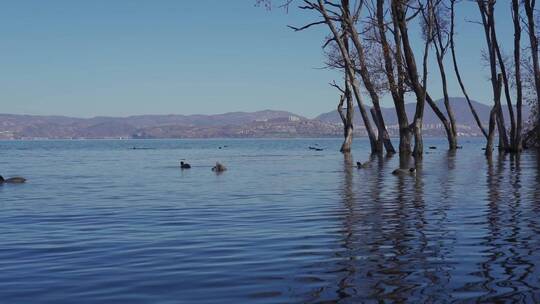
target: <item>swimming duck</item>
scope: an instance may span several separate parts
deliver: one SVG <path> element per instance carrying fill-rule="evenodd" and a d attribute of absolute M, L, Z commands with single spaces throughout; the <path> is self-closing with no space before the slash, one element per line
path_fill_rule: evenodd
<path fill-rule="evenodd" d="M 222 172 L 227 170 L 227 168 L 222 164 L 218 162 L 216 162 L 216 164 L 213 168 L 212 166 L 212 171 L 217 172 Z"/>
<path fill-rule="evenodd" d="M 191 167 L 191 165 L 187 163 L 186 163 L 183 161 L 181 161 L 180 164 L 180 168 L 183 169 L 190 169 Z"/>
<path fill-rule="evenodd" d="M 25 183 L 26 181 L 26 179 L 21 177 L 14 177 L 6 179 L 4 179 L 4 177 L 0 175 L 0 184 L 7 183 L 11 183 L 16 184 Z"/>
<path fill-rule="evenodd" d="M 356 164 L 356 168 L 359 169 L 368 168 L 370 166 L 369 162 L 367 162 L 363 164 L 361 162 L 357 161 Z"/>
<path fill-rule="evenodd" d="M 415 168 L 403 169 L 400 168 L 395 170 L 391 173 L 394 175 L 401 175 L 399 176 L 408 175 L 414 175 L 416 174 L 416 170 Z"/>

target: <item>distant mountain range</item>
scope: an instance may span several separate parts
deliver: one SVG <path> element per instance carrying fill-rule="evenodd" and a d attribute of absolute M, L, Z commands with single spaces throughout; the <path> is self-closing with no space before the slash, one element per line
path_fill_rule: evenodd
<path fill-rule="evenodd" d="M 450 103 L 456 118 L 456 123 L 466 126 L 476 127 L 476 123 L 467 103 L 465 98 L 451 98 Z M 491 106 L 475 101 L 472 101 L 472 103 L 482 121 L 486 124 L 489 122 L 489 114 L 491 110 Z M 398 123 L 396 113 L 394 108 L 382 108 L 383 116 L 387 125 L 397 125 Z M 337 123 L 341 121 L 337 110 L 322 114 L 314 119 L 329 123 Z M 440 121 L 429 105 L 426 104 L 423 121 L 424 124 L 440 124 Z M 416 106 L 415 103 L 408 103 L 406 106 L 406 111 L 410 121 L 414 115 Z M 444 105 L 444 101 L 442 99 L 435 102 L 441 111 L 446 115 L 447 113 Z M 361 123 L 361 116 L 358 108 L 355 108 L 355 125 Z M 531 112 L 528 106 L 524 105 L 523 110 L 523 116 L 526 120 Z M 503 104 L 504 115 L 506 121 L 509 121 L 508 111 L 506 104 Z"/>
<path fill-rule="evenodd" d="M 341 120 L 336 110 L 318 116 L 312 120 L 290 112 L 266 110 L 255 112 L 236 112 L 214 115 L 145 115 L 125 117 L 111 117 L 77 118 L 58 116 L 44 116 L 0 114 L 0 139 L 75 139 L 124 138 L 206 138 L 229 137 L 235 138 L 276 137 L 326 137 L 341 136 L 342 132 Z M 464 136 L 478 136 L 480 133 L 464 98 L 452 98 L 451 103 L 456 115 L 459 133 Z M 444 135 L 444 130 L 438 119 L 431 109 L 426 105 L 424 120 L 425 135 Z M 391 135 L 397 135 L 397 117 L 393 108 L 383 108 L 383 115 Z M 489 118 L 490 106 L 477 102 L 472 102 L 485 125 Z M 359 111 L 355 108 L 355 133 L 362 137 L 365 133 Z M 410 119 L 414 114 L 416 104 L 407 104 L 406 109 Z M 529 115 L 529 107 L 524 107 L 523 116 L 525 121 Z M 439 100 L 437 104 L 445 113 L 443 101 Z"/>

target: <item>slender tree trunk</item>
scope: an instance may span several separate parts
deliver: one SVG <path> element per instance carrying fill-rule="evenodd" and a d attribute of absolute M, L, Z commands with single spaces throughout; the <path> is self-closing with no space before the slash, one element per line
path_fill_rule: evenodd
<path fill-rule="evenodd" d="M 537 141 L 537 145 L 540 149 L 540 72 L 538 50 L 538 38 L 536 35 L 535 19 L 534 18 L 535 0 L 524 0 L 525 11 L 527 16 L 527 22 L 531 51 L 531 55 L 533 63 L 533 68 L 535 84 L 537 103 L 537 115 L 536 119 Z"/>
<path fill-rule="evenodd" d="M 434 101 L 429 94 L 426 93 L 426 100 L 428 104 L 432 109 L 443 125 L 445 129 L 445 131 L 447 135 L 447 139 L 449 143 L 453 141 L 454 141 L 453 132 L 452 134 L 451 126 L 449 122 L 446 118 L 444 114 L 437 106 Z M 449 149 L 452 150 L 456 150 L 454 149 Z"/>
<path fill-rule="evenodd" d="M 318 0 L 318 8 L 323 16 L 326 23 L 330 29 L 335 40 L 340 50 L 343 59 L 345 63 L 345 69 L 356 100 L 367 131 L 370 142 L 371 148 L 372 153 L 377 153 L 377 141 L 370 121 L 360 93 L 359 86 L 355 78 L 355 75 L 351 59 L 342 39 L 340 34 L 337 30 L 325 7 L 323 0 Z"/>
<path fill-rule="evenodd" d="M 448 114 L 449 122 L 450 127 L 446 130 L 449 148 L 449 150 L 457 150 L 457 132 L 455 116 L 450 103 L 448 92 L 446 75 L 444 65 L 443 59 L 442 50 L 439 46 L 435 43 L 436 54 L 441 80 L 443 91 L 443 98 L 446 110 Z M 430 102 L 431 108 L 436 107 L 435 103 L 431 104 Z"/>
<path fill-rule="evenodd" d="M 374 113 L 378 123 L 376 123 L 379 139 L 384 145 L 387 153 L 395 153 L 395 150 L 391 142 L 390 137 L 386 128 L 384 120 L 380 106 L 379 97 L 373 84 L 367 68 L 366 60 L 363 46 L 353 22 L 352 17 L 345 10 L 346 14 L 345 18 L 352 41 L 355 46 L 358 56 L 359 65 L 360 67 L 359 72 L 362 78 L 364 85 L 368 92 L 372 101 L 374 108 Z M 343 3 L 347 0 L 343 0 L 341 5 L 345 7 Z"/>
<path fill-rule="evenodd" d="M 370 113 L 375 124 L 378 130 L 377 150 L 381 152 L 381 154 L 384 148 L 384 144 L 382 136 L 382 134 L 380 131 L 382 127 L 379 118 L 375 109 L 374 108 L 370 108 Z"/>
<path fill-rule="evenodd" d="M 448 89 L 447 80 L 444 63 L 444 57 L 446 53 L 448 46 L 443 43 L 442 32 L 437 14 L 433 14 L 435 28 L 434 47 L 435 45 L 436 57 L 438 66 L 443 90 L 443 98 L 446 111 L 447 111 L 450 128 L 447 132 L 447 139 L 448 137 L 449 150 L 457 150 L 457 132 L 456 121 L 454 113 L 450 103 L 450 99 L 448 93 Z M 436 5 L 442 5 L 441 3 Z M 449 130 L 451 134 L 448 134 Z"/>
<path fill-rule="evenodd" d="M 395 18 L 393 18 L 394 30 L 394 40 L 398 42 L 396 45 L 396 54 L 400 54 L 400 55 L 396 56 L 397 84 L 394 76 L 394 64 L 391 53 L 391 49 L 386 36 L 386 27 L 384 17 L 384 0 L 377 0 L 377 23 L 378 31 L 380 36 L 385 68 L 385 72 L 395 107 L 399 126 L 399 134 L 400 138 L 399 143 L 399 151 L 400 155 L 407 155 L 411 154 L 411 134 L 404 102 L 403 83 L 401 63 L 401 46 L 400 48 L 401 40 L 400 35 L 397 29 L 397 22 Z"/>
<path fill-rule="evenodd" d="M 494 106 L 490 112 L 489 125 L 489 132 L 487 137 L 487 141 L 485 151 L 485 155 L 489 157 L 492 155 L 493 151 L 493 144 L 495 129 L 496 120 L 497 112 Z"/>
<path fill-rule="evenodd" d="M 349 83 L 349 78 L 347 73 L 345 71 L 344 76 L 344 89 L 345 87 L 344 94 L 340 99 L 340 102 L 338 106 L 338 111 L 342 119 L 344 128 L 344 141 L 340 150 L 343 153 L 350 153 L 353 137 L 353 124 L 354 106 Z M 344 30 L 346 30 L 345 24 L 342 23 L 343 38 L 343 43 L 347 53 L 349 52 L 348 33 Z M 344 99 L 347 104 L 347 111 L 345 116 L 342 110 Z"/>
<path fill-rule="evenodd" d="M 343 153 L 348 153 L 351 151 L 351 147 L 353 138 L 353 118 L 354 108 L 350 91 L 347 84 L 346 85 L 345 94 L 340 96 L 340 101 L 338 105 L 337 109 L 342 121 L 344 129 L 344 140 L 340 150 Z M 347 112 L 343 114 L 343 106 L 345 99 L 347 102 Z"/>
<path fill-rule="evenodd" d="M 481 121 L 469 97 L 463 82 L 459 71 L 455 49 L 454 36 L 454 12 L 455 0 L 451 0 L 451 16 L 450 39 L 450 45 L 453 63 L 454 69 L 455 74 L 461 89 L 467 101 L 468 105 L 475 120 L 477 125 L 486 139 L 488 138 L 488 134 Z"/>
<path fill-rule="evenodd" d="M 512 7 L 514 30 L 514 52 L 515 72 L 516 94 L 516 100 L 517 122 L 515 137 L 515 140 L 513 144 L 512 150 L 517 153 L 521 152 L 522 148 L 522 103 L 523 95 L 522 91 L 521 70 L 521 56 L 520 52 L 521 48 L 521 27 L 520 23 L 519 0 L 512 0 Z"/>
<path fill-rule="evenodd" d="M 499 74 L 496 83 L 496 90 L 494 96 L 495 104 L 492 109 L 490 113 L 489 127 L 489 131 L 487 139 L 486 150 L 486 155 L 491 156 L 493 149 L 493 143 L 495 127 L 496 123 L 498 112 L 495 105 L 500 104 L 501 93 L 502 89 L 502 76 L 503 75 Z"/>
<path fill-rule="evenodd" d="M 505 65 L 500 49 L 496 35 L 495 27 L 493 22 L 493 26 L 491 30 L 492 32 L 492 42 L 496 52 L 501 72 L 503 79 L 504 91 L 508 109 L 509 113 L 510 123 L 510 138 L 509 145 L 507 142 L 505 145 L 505 151 L 511 151 L 510 147 L 514 145 L 515 141 L 515 134 L 516 126 L 514 114 L 510 92 L 510 87 L 507 74 Z"/>
<path fill-rule="evenodd" d="M 498 90 L 498 82 L 496 49 L 493 43 L 494 25 L 494 19 L 493 17 L 495 0 L 477 0 L 477 2 L 481 15 L 489 56 L 490 67 L 492 87 L 495 96 Z M 500 98 L 494 98 L 495 108 L 497 112 L 496 119 L 499 135 L 499 150 L 508 151 L 508 142 L 502 109 L 500 102 Z"/>
<path fill-rule="evenodd" d="M 416 63 L 408 34 L 407 22 L 405 12 L 404 3 L 399 0 L 392 0 L 392 13 L 396 16 L 402 43 L 403 51 L 405 56 L 406 68 L 413 90 L 415 93 L 417 102 L 414 120 L 412 126 L 414 130 L 415 144 L 413 154 L 416 157 L 421 157 L 423 153 L 422 123 L 425 101 L 427 69 L 427 57 L 429 49 L 429 39 L 427 39 L 424 49 L 424 79 L 424 86 L 420 83 Z"/>

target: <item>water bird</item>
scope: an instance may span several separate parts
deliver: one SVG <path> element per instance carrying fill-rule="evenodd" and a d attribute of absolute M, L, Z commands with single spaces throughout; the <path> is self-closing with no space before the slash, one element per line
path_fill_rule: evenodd
<path fill-rule="evenodd" d="M 152 150 L 155 148 L 141 147 L 133 147 L 130 149 L 135 150 Z"/>
<path fill-rule="evenodd" d="M 400 169 L 396 169 L 391 173 L 394 175 L 401 175 L 399 176 L 408 175 L 415 175 L 416 173 L 416 169 L 414 168 L 404 169 L 398 168 Z"/>
<path fill-rule="evenodd" d="M 216 164 L 213 168 L 212 166 L 212 171 L 217 172 L 223 172 L 227 170 L 227 168 L 222 164 L 218 162 L 216 162 Z"/>
<path fill-rule="evenodd" d="M 181 161 L 180 164 L 180 168 L 183 169 L 190 169 L 191 167 L 191 165 L 187 163 L 186 163 L 183 161 Z"/>
<path fill-rule="evenodd" d="M 429 149 L 437 149 L 437 147 L 435 146 L 429 146 Z"/>
<path fill-rule="evenodd" d="M 311 146 L 307 147 L 311 150 L 319 151 L 323 151 L 323 149 L 321 148 Z"/>
<path fill-rule="evenodd" d="M 0 175 L 0 184 L 7 183 L 18 184 L 25 183 L 26 181 L 26 179 L 22 177 L 14 177 L 6 179 L 4 179 L 4 177 Z"/>
<path fill-rule="evenodd" d="M 360 161 L 357 161 L 356 164 L 356 168 L 359 169 L 368 168 L 370 166 L 369 162 L 365 162 L 363 165 Z"/>

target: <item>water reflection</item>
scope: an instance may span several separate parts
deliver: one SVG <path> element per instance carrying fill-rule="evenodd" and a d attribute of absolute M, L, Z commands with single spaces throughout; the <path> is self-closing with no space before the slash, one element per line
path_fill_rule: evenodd
<path fill-rule="evenodd" d="M 517 157 L 494 154 L 486 159 L 476 148 L 457 152 L 433 151 L 416 163 L 414 159 L 371 155 L 368 168 L 356 169 L 354 156 L 325 151 L 314 155 L 306 149 L 306 141 L 235 141 L 228 151 L 216 151 L 215 144 L 207 141 L 145 142 L 147 146 L 158 145 L 155 150 L 132 151 L 115 142 L 69 142 L 69 150 L 62 143 L 45 154 L 38 146 L 52 143 L 26 143 L 33 148 L 24 151 L 0 149 L 0 163 L 10 172 L 28 172 L 31 182 L 23 187 L 4 187 L 0 189 L 0 298 L 6 303 L 29 303 L 34 299 L 60 304 L 62 299 L 83 298 L 96 302 L 278 303 L 444 302 L 540 302 L 540 156 L 531 152 Z M 171 154 L 177 154 L 200 166 L 182 174 L 171 163 Z M 215 158 L 223 161 L 233 169 L 216 178 L 209 168 Z M 395 176 L 390 173 L 398 167 L 408 168 L 417 167 L 417 176 Z M 359 160 L 370 152 L 359 148 L 354 151 Z M 58 164 L 55 172 L 50 172 L 50 163 Z"/>
<path fill-rule="evenodd" d="M 414 299 L 419 302 L 449 302 L 458 300 L 475 299 L 480 301 L 539 302 L 539 271 L 534 261 L 538 259 L 538 204 L 523 206 L 524 182 L 533 182 L 530 187 L 538 186 L 539 174 L 524 179 L 522 169 L 522 158 L 497 155 L 486 159 L 485 171 L 473 172 L 485 176 L 485 187 L 480 184 L 471 185 L 456 171 L 472 164 L 460 163 L 455 151 L 438 154 L 434 162 L 428 164 L 429 172 L 423 170 L 426 164 L 416 161 L 417 177 L 389 175 L 393 159 L 372 155 L 370 167 L 362 170 L 353 169 L 352 155 L 344 155 L 341 194 L 343 210 L 341 243 L 342 249 L 336 255 L 340 258 L 337 266 L 340 273 L 336 289 L 336 301 L 351 303 L 368 300 L 406 302 Z M 399 166 L 409 166 L 414 160 L 401 160 Z M 523 209 L 536 208 L 535 215 L 527 214 Z M 537 198 L 539 192 L 537 188 L 529 194 Z M 469 198 L 463 196 L 464 191 L 470 194 Z M 469 210 L 460 210 L 465 204 Z M 534 165 L 540 165 L 538 157 Z"/>

